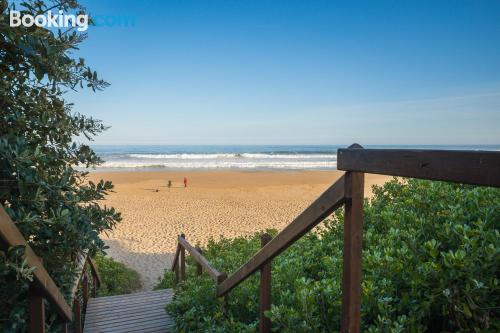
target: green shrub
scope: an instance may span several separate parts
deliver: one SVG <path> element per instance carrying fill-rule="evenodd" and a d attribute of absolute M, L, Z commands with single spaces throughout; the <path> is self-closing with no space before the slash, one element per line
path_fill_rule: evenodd
<path fill-rule="evenodd" d="M 110 257 L 99 254 L 94 259 L 101 278 L 101 285 L 98 290 L 97 296 L 108 296 L 133 293 L 141 288 L 140 276 L 138 272 L 128 267 L 122 263 L 116 261 Z"/>
<path fill-rule="evenodd" d="M 120 214 L 110 207 L 100 204 L 114 186 L 108 181 L 90 182 L 87 173 L 76 167 L 94 167 L 102 162 L 87 143 L 107 128 L 101 121 L 75 112 L 67 92 L 85 87 L 96 91 L 106 88 L 109 84 L 101 79 L 79 56 L 78 50 L 87 35 L 71 27 L 50 29 L 34 25 L 14 27 L 9 26 L 9 14 L 11 10 L 19 10 L 25 14 L 38 15 L 49 10 L 85 14 L 85 9 L 75 0 L 37 0 L 15 1 L 0 0 L 0 203 L 15 223 L 17 227 L 37 255 L 42 258 L 44 266 L 68 301 L 76 270 L 76 259 L 82 250 L 88 250 L 91 255 L 106 248 L 99 234 L 112 229 L 120 219 Z M 32 276 L 27 270 L 21 256 L 23 249 L 14 248 L 8 249 L 1 243 L 0 259 L 0 332 L 22 332 L 27 330 L 27 292 Z M 61 332 L 63 319 L 55 313 L 53 305 L 47 304 L 46 319 L 48 332 Z"/>
<path fill-rule="evenodd" d="M 500 256 L 500 190 L 428 181 L 410 180 L 403 182 L 394 180 L 374 189 L 374 198 L 365 204 L 365 222 L 364 226 L 362 304 L 363 332 L 433 332 L 450 331 L 473 332 L 496 332 L 500 330 L 500 297 L 499 278 Z M 272 262 L 272 289 L 273 305 L 269 315 L 275 332 L 331 332 L 339 329 L 341 314 L 341 294 L 343 219 L 342 212 L 338 212 L 313 232 L 308 234 Z M 180 330 L 192 332 L 256 332 L 258 327 L 258 273 L 230 292 L 226 311 L 222 299 L 216 299 L 214 283 L 204 274 L 202 278 L 195 277 L 195 266 L 188 261 L 188 279 L 177 286 L 175 300 L 167 306 L 167 311 L 173 315 Z M 205 250 L 205 255 L 214 266 L 224 272 L 232 273 L 259 249 L 259 236 L 249 238 L 223 239 L 217 242 L 211 241 Z M 167 273 L 163 282 L 172 280 L 172 273 Z"/>

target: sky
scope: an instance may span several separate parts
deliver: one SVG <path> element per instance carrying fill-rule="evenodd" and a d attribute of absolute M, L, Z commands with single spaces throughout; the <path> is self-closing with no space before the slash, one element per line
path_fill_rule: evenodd
<path fill-rule="evenodd" d="M 345 144 L 356 142 L 363 144 L 500 144 L 500 1 L 337 1 L 163 0 L 83 0 L 89 13 L 98 19 L 98 26 L 89 27 L 87 39 L 75 55 L 83 57 L 112 86 L 100 92 L 81 91 L 67 94 L 68 101 L 75 103 L 74 110 L 104 121 L 111 128 L 96 139 L 95 144 L 157 144 L 180 145 L 219 144 Z"/>

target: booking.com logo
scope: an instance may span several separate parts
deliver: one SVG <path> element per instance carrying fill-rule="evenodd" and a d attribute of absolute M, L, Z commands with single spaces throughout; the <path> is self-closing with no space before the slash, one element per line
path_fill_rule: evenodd
<path fill-rule="evenodd" d="M 53 27 L 58 28 L 78 27 L 77 31 L 86 31 L 88 28 L 88 21 L 89 23 L 88 15 L 78 14 L 80 15 L 64 14 L 62 10 L 58 10 L 58 14 L 54 14 L 50 10 L 44 15 L 41 14 L 36 16 L 20 12 L 20 11 L 11 10 L 9 15 L 10 19 L 10 27 L 17 27 L 21 26 L 28 27 L 35 25 L 39 27 L 45 27 L 49 28 Z"/>
<path fill-rule="evenodd" d="M 93 22 L 96 27 L 135 27 L 136 21 L 136 16 L 116 15 L 95 15 L 91 17 Z"/>
<path fill-rule="evenodd" d="M 89 25 L 89 19 L 88 15 L 84 14 L 75 15 L 71 14 L 64 14 L 62 10 L 58 10 L 58 14 L 54 14 L 50 11 L 43 15 L 41 14 L 36 16 L 12 10 L 9 15 L 11 27 L 20 27 L 18 26 L 30 27 L 34 25 L 39 27 L 54 28 L 68 28 L 73 27 L 82 32 L 87 30 Z M 97 27 L 135 27 L 135 16 L 99 15 L 93 16 L 93 24 Z"/>

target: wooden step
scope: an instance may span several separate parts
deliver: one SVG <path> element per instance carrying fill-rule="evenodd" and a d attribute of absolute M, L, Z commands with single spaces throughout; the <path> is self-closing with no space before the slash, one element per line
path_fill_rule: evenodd
<path fill-rule="evenodd" d="M 174 332 L 173 328 L 174 324 L 173 319 L 168 316 L 165 310 L 165 305 L 171 301 L 173 294 L 172 289 L 163 289 L 165 290 L 151 291 L 122 295 L 93 298 L 89 299 L 85 318 L 84 333 L 110 333 L 133 332 L 149 333 L 156 332 L 161 333 Z"/>

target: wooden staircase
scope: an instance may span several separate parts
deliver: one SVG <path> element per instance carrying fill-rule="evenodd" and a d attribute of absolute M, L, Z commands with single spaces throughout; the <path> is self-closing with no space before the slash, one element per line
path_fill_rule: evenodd
<path fill-rule="evenodd" d="M 174 332 L 174 320 L 167 315 L 165 307 L 172 299 L 173 293 L 172 289 L 168 289 L 96 298 L 96 290 L 101 280 L 95 265 L 85 250 L 79 256 L 77 263 L 77 277 L 71 290 L 69 300 L 65 298 L 43 266 L 43 261 L 35 254 L 5 210 L 0 205 L 0 249 L 4 249 L 14 246 L 25 246 L 25 252 L 24 259 L 29 267 L 36 267 L 33 273 L 33 280 L 28 297 L 29 322 L 28 333 L 44 333 L 46 328 L 45 321 L 45 298 L 49 301 L 66 323 L 63 328 L 62 332 L 69 333 L 99 333 L 142 332 L 146 333 L 161 332 Z M 82 320 L 85 315 L 84 326 Z"/>
<path fill-rule="evenodd" d="M 395 149 L 365 149 L 355 144 L 346 149 L 338 149 L 337 169 L 347 172 L 276 236 L 262 238 L 262 249 L 230 276 L 216 270 L 203 255 L 201 249 L 192 246 L 182 234 L 178 238 L 178 245 L 172 266 L 177 281 L 186 279 L 186 250 L 196 263 L 198 276 L 206 272 L 215 280 L 217 297 L 226 297 L 229 292 L 257 271 L 261 271 L 259 319 L 259 332 L 271 332 L 271 323 L 264 314 L 271 307 L 271 270 L 272 260 L 303 236 L 334 211 L 344 206 L 344 240 L 343 259 L 341 332 L 361 332 L 361 303 L 363 219 L 364 173 L 369 173 L 461 183 L 482 186 L 500 187 L 500 152 L 484 151 L 454 151 Z M 165 312 L 165 305 L 172 300 L 173 291 L 169 289 L 106 297 L 94 298 L 100 278 L 92 259 L 83 250 L 78 261 L 78 273 L 70 295 L 67 300 L 43 266 L 43 262 L 34 252 L 4 209 L 0 205 L 0 248 L 5 249 L 15 246 L 25 246 L 24 260 L 27 266 L 35 268 L 28 296 L 28 329 L 30 333 L 45 333 L 45 300 L 51 303 L 52 307 L 66 323 L 63 332 L 82 333 L 82 310 L 86 309 L 84 332 L 93 333 L 116 332 L 173 332 L 174 322 Z M 92 295 L 88 292 L 92 286 Z"/>
<path fill-rule="evenodd" d="M 108 333 L 131 332 L 140 332 L 149 333 L 156 332 L 160 333 L 173 332 L 173 319 L 168 316 L 165 310 L 165 306 L 172 298 L 173 293 L 172 289 L 165 289 L 163 290 L 151 291 L 122 295 L 93 298 L 89 299 L 85 318 L 84 333 Z"/>

